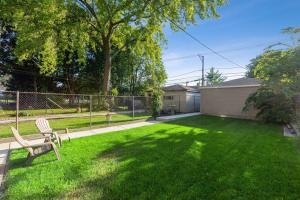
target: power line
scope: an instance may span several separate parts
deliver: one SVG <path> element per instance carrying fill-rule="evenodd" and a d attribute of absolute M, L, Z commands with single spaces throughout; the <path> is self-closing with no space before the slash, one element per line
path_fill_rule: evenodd
<path fill-rule="evenodd" d="M 167 82 L 171 82 L 174 81 L 188 79 L 193 78 L 197 78 L 200 76 L 191 76 L 189 77 L 188 77 L 176 79 L 167 80 Z"/>
<path fill-rule="evenodd" d="M 166 82 L 165 85 L 171 85 L 180 84 L 189 83 L 202 80 L 203 79 L 199 79 L 199 78 L 197 79 L 187 80 L 179 81 L 181 80 L 174 82 Z M 235 77 L 243 77 L 246 75 L 244 74 L 237 74 L 233 75 L 225 76 L 226 78 Z M 205 78 L 204 80 L 206 80 Z"/>
<path fill-rule="evenodd" d="M 196 72 L 201 71 L 203 70 L 195 70 L 193 71 L 192 71 L 181 74 L 169 77 L 170 78 L 174 78 L 182 76 Z M 218 68 L 214 67 L 214 69 L 219 70 L 235 69 L 240 69 L 240 67 L 231 67 L 227 68 L 223 67 L 224 68 Z M 205 71 L 209 71 L 211 69 L 209 68 L 210 69 L 205 69 Z M 201 67 L 199 66 L 194 66 L 196 67 L 192 67 L 194 68 Z"/>
<path fill-rule="evenodd" d="M 244 74 L 244 72 L 228 72 L 224 73 L 220 73 L 223 75 L 232 74 Z M 202 70 L 197 70 L 193 71 L 185 74 L 190 74 L 194 72 L 200 71 Z M 178 79 L 183 79 L 184 77 L 180 78 Z M 177 77 L 181 77 L 179 75 Z M 175 77 L 171 77 L 174 78 L 175 78 Z M 192 77 L 194 77 L 193 75 Z"/>
<path fill-rule="evenodd" d="M 195 72 L 202 71 L 200 70 L 196 70 L 182 74 L 177 75 L 169 77 L 169 78 L 173 78 L 180 77 L 181 76 L 190 74 Z"/>
<path fill-rule="evenodd" d="M 178 28 L 181 30 L 194 40 L 202 46 L 206 48 L 212 52 L 213 53 L 227 61 L 233 64 L 242 68 L 246 69 L 246 68 L 242 66 L 228 58 L 219 53 L 208 46 L 199 40 L 195 37 L 180 26 L 172 20 L 169 18 L 167 18 L 168 20 Z"/>
<path fill-rule="evenodd" d="M 198 56 L 197 54 L 194 54 L 185 56 L 178 57 L 168 58 L 162 61 L 169 61 L 180 60 L 185 59 L 194 58 Z"/>
<path fill-rule="evenodd" d="M 254 45 L 241 47 L 239 48 L 225 49 L 217 51 L 219 53 L 230 52 L 242 50 L 246 49 L 250 49 L 262 46 L 270 45 L 270 43 L 280 43 L 289 41 L 290 40 L 286 40 L 282 41 L 276 41 L 265 43 L 261 43 Z M 190 55 L 175 57 L 168 58 L 163 60 L 164 62 L 169 61 L 174 61 L 179 60 L 192 58 L 196 58 L 197 56 L 197 54 L 190 54 Z M 215 53 L 203 53 L 200 55 L 210 55 Z"/>
<path fill-rule="evenodd" d="M 175 79 L 167 80 L 167 82 L 169 82 L 181 80 L 189 79 L 198 77 L 200 76 L 188 76 L 190 77 L 186 77 Z M 234 72 L 230 73 L 223 73 L 221 74 L 225 76 L 230 75 L 245 75 L 245 73 L 241 72 Z"/>
<path fill-rule="evenodd" d="M 196 79 L 194 80 L 185 81 L 179 82 L 169 83 L 165 83 L 165 85 L 172 85 L 179 84 L 179 85 L 188 83 L 197 82 L 203 79 Z M 231 77 L 243 77 L 244 75 L 245 74 L 241 75 L 243 74 L 239 75 L 233 75 L 225 76 L 226 78 Z"/>

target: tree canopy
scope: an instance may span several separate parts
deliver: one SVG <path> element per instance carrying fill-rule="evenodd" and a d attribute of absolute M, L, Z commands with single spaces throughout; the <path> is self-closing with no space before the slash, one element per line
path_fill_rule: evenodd
<path fill-rule="evenodd" d="M 269 121 L 283 123 L 287 123 L 294 119 L 294 104 L 292 99 L 295 94 L 300 92 L 300 46 L 298 42 L 293 45 L 284 45 L 284 48 L 280 48 L 278 46 L 282 47 L 282 44 L 272 45 L 272 46 L 266 49 L 264 53 L 252 60 L 248 67 L 247 76 L 254 77 L 263 80 L 263 84 L 258 90 L 258 91 L 250 95 L 246 102 L 246 110 L 253 106 L 258 109 L 259 109 L 258 116 L 266 121 Z M 299 28 L 289 28 L 284 30 L 284 32 L 293 33 L 299 33 Z M 296 37 L 294 41 L 299 41 Z"/>
<path fill-rule="evenodd" d="M 147 0 L 143 1 L 137 0 L 49 0 L 45 1 L 31 0 L 2 0 L 0 4 L 0 18 L 9 21 L 14 29 L 17 33 L 17 44 L 14 51 L 17 57 L 21 62 L 30 59 L 34 59 L 39 67 L 39 73 L 46 75 L 51 75 L 58 71 L 62 64 L 71 63 L 75 57 L 77 63 L 81 65 L 87 62 L 88 51 L 101 52 L 101 63 L 98 68 L 103 67 L 102 80 L 102 91 L 105 95 L 111 88 L 111 75 L 114 65 L 118 63 L 116 55 L 123 51 L 130 51 L 130 55 L 137 59 L 133 62 L 143 62 L 144 73 L 151 74 L 151 84 L 162 84 L 166 77 L 163 65 L 161 59 L 161 47 L 165 40 L 162 28 L 170 20 L 184 27 L 190 23 L 195 23 L 198 16 L 202 19 L 210 17 L 218 17 L 216 8 L 224 4 L 224 0 L 199 0 L 195 1 L 175 0 Z M 171 24 L 171 28 L 176 31 L 178 27 Z"/>

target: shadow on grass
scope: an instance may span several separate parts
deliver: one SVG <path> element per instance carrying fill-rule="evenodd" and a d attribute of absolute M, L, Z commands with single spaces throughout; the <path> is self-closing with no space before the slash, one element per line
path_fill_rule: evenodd
<path fill-rule="evenodd" d="M 42 186 L 41 192 L 24 195 L 23 199 L 46 199 L 50 198 L 75 199 L 277 199 L 296 199 L 300 197 L 298 190 L 300 186 L 300 165 L 299 152 L 294 149 L 291 141 L 274 133 L 279 128 L 262 125 L 256 122 L 236 121 L 232 119 L 224 119 L 205 117 L 193 117 L 186 121 L 182 120 L 169 122 L 152 129 L 148 127 L 122 133 L 122 140 L 113 139 L 107 144 L 96 141 L 102 137 L 94 137 L 88 141 L 81 140 L 80 146 L 86 145 L 86 155 L 79 156 L 86 165 L 71 162 L 70 158 L 65 157 L 65 161 L 71 165 L 64 168 L 62 178 L 66 181 L 75 181 L 76 185 L 65 190 L 55 190 L 48 188 L 48 184 Z M 15 182 L 26 179 L 26 170 L 13 178 L 10 182 Z M 94 147 L 98 144 L 107 146 L 99 149 Z M 95 152 L 89 156 L 88 152 L 94 148 Z M 92 160 L 86 162 L 85 157 Z M 54 165 L 59 167 L 59 161 Z M 136 136 L 140 130 L 140 136 Z M 63 156 L 73 156 L 69 154 Z"/>
<path fill-rule="evenodd" d="M 206 123 L 210 120 L 204 119 L 199 126 L 204 130 L 197 130 L 194 123 L 172 121 L 168 123 L 193 127 L 188 132 L 172 129 L 157 131 L 153 134 L 125 142 L 115 142 L 112 147 L 98 154 L 98 159 L 111 159 L 121 163 L 116 170 L 106 175 L 89 180 L 79 186 L 81 196 L 86 191 L 98 199 L 192 199 L 201 198 L 206 199 L 263 198 L 298 197 L 296 186 L 286 187 L 286 184 L 290 185 L 289 175 L 281 172 L 289 172 L 292 166 L 299 166 L 299 162 L 284 159 L 285 155 L 280 156 L 281 152 L 273 149 L 278 142 L 284 146 L 285 142 L 273 140 L 273 144 L 263 141 L 251 130 L 235 130 L 231 127 L 234 120 L 217 118 L 214 124 Z M 241 128 L 252 128 L 244 126 L 250 121 L 240 120 Z M 249 122 L 254 126 L 261 126 L 260 122 Z M 211 126 L 220 125 L 219 128 L 215 127 L 213 131 Z M 240 135 L 234 131 L 242 131 Z M 164 136 L 157 139 L 156 135 Z M 267 131 L 264 127 L 261 131 Z"/>
<path fill-rule="evenodd" d="M 11 170 L 20 168 L 35 167 L 41 165 L 46 165 L 53 162 L 57 160 L 56 158 L 50 158 L 46 160 L 40 160 L 36 161 L 31 164 L 26 164 L 27 159 L 25 158 L 27 157 L 22 157 L 24 158 L 18 158 L 11 161 L 10 160 L 10 165 L 9 169 Z M 52 153 L 50 152 L 49 152 L 50 154 Z M 55 156 L 54 153 L 53 155 Z"/>

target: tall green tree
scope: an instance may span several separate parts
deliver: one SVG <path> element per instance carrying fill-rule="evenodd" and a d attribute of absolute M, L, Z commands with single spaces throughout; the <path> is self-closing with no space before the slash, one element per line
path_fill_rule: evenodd
<path fill-rule="evenodd" d="M 219 84 L 225 81 L 226 79 L 227 78 L 223 76 L 222 73 L 221 73 L 213 67 L 211 68 L 210 69 L 208 73 L 207 71 L 206 77 L 207 85 L 212 86 L 218 85 Z"/>
<path fill-rule="evenodd" d="M 39 65 L 42 73 L 47 74 L 51 74 L 56 70 L 56 66 L 62 62 L 60 54 L 65 54 L 65 51 L 78 54 L 78 62 L 84 62 L 86 47 L 89 45 L 94 48 L 101 48 L 103 53 L 103 62 L 104 68 L 102 88 L 103 93 L 107 94 L 110 88 L 112 61 L 114 57 L 113 47 L 117 47 L 118 50 L 122 50 L 124 46 L 128 47 L 135 52 L 136 56 L 144 56 L 146 62 L 147 72 L 150 72 L 154 81 L 164 81 L 165 75 L 162 76 L 161 50 L 161 42 L 165 40 L 162 30 L 163 25 L 170 20 L 183 26 L 189 23 L 194 23 L 198 15 L 201 19 L 218 16 L 216 11 L 217 7 L 224 4 L 224 0 L 202 0 L 192 1 L 180 0 L 176 1 L 172 0 L 88 0 L 26 0 L 22 1 L 16 0 L 2 0 L 0 4 L 0 9 L 1 16 L 12 20 L 18 34 L 18 42 L 16 53 L 21 61 L 31 56 L 36 55 L 40 61 Z M 172 29 L 177 30 L 177 27 L 171 24 Z"/>
<path fill-rule="evenodd" d="M 295 116 L 294 109 L 293 96 L 300 91 L 300 45 L 286 49 L 268 50 L 255 59 L 255 63 L 251 69 L 254 76 L 259 79 L 263 80 L 262 86 L 254 93 L 250 95 L 246 102 L 245 110 L 248 110 L 251 106 L 259 110 L 257 117 L 261 118 L 266 121 L 281 123 L 289 123 Z"/>
<path fill-rule="evenodd" d="M 300 28 L 298 27 L 289 27 L 282 29 L 282 33 L 290 35 L 290 41 L 286 43 L 281 42 L 269 45 L 261 55 L 259 55 L 255 58 L 250 60 L 250 62 L 247 66 L 246 78 L 247 77 L 252 78 L 256 77 L 257 78 L 256 74 L 258 74 L 258 68 L 256 68 L 263 57 L 269 57 L 270 60 L 279 59 L 279 57 L 283 57 L 282 56 L 286 50 L 294 48 L 298 48 L 296 47 L 299 46 L 300 42 Z M 265 67 L 260 67 L 260 69 L 264 68 Z"/>
<path fill-rule="evenodd" d="M 19 63 L 14 53 L 16 46 L 17 34 L 14 29 L 9 22 L 0 18 L 0 65 L 1 83 L 5 88 L 9 90 L 30 91 L 49 91 L 50 88 L 53 89 L 55 84 L 51 82 L 54 82 L 48 77 L 40 76 L 39 69 L 36 64 L 34 58 L 29 58 L 25 60 L 21 63 Z"/>

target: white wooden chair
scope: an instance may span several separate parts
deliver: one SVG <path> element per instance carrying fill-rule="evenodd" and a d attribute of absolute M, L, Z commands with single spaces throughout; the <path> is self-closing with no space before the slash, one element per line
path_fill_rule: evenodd
<path fill-rule="evenodd" d="M 54 132 L 52 128 L 51 128 L 49 123 L 47 119 L 43 118 L 38 118 L 35 123 L 40 132 L 43 136 L 49 136 L 51 137 L 51 141 L 55 142 L 55 140 L 58 144 L 60 148 L 62 144 L 62 141 L 60 137 L 57 132 Z"/>
<path fill-rule="evenodd" d="M 29 141 L 23 139 L 20 135 L 18 131 L 13 127 L 11 127 L 11 129 L 16 140 L 22 147 L 23 148 L 25 148 L 28 152 L 26 164 L 31 164 L 33 160 L 34 159 L 39 156 L 47 153 L 53 150 L 58 160 L 61 160 L 59 153 L 54 143 L 50 141 L 50 138 L 46 136 L 45 138 L 45 142 L 43 142 L 36 144 L 30 144 Z"/>

